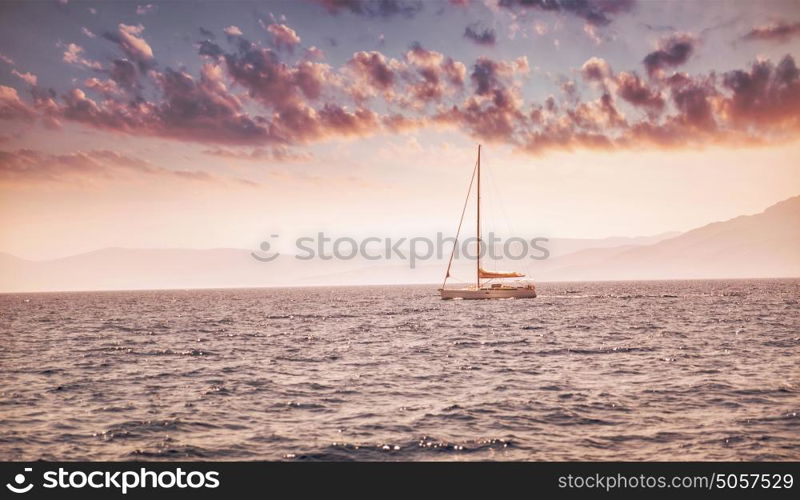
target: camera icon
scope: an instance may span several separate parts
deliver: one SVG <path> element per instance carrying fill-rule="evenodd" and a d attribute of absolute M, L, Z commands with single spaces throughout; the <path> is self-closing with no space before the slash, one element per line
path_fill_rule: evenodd
<path fill-rule="evenodd" d="M 6 486 L 9 490 L 15 493 L 26 493 L 32 489 L 34 485 L 32 484 L 22 485 L 26 482 L 26 478 L 24 474 L 19 473 L 14 476 L 14 483 L 16 484 L 7 483 Z M 33 469 L 28 467 L 23 469 L 26 472 L 31 472 Z"/>
<path fill-rule="evenodd" d="M 259 247 L 261 252 L 251 252 L 251 256 L 255 259 L 261 262 L 270 262 L 277 258 L 281 254 L 277 252 L 270 254 L 268 253 L 271 248 L 270 242 L 266 241 L 262 241 Z M 269 238 L 276 238 L 280 236 L 277 234 L 271 234 Z"/>

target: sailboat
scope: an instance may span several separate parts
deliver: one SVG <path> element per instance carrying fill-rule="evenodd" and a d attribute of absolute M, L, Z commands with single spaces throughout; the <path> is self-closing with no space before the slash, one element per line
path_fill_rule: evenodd
<path fill-rule="evenodd" d="M 481 145 L 478 145 L 478 157 L 462 212 L 454 245 L 448 264 L 444 280 L 442 286 L 439 290 L 442 300 L 461 299 L 468 300 L 485 299 L 536 298 L 535 286 L 531 283 L 519 284 L 507 284 L 499 280 L 524 277 L 526 275 L 516 272 L 495 272 L 484 270 L 481 266 L 481 225 L 480 221 L 481 199 Z M 446 288 L 447 281 L 451 276 L 450 272 L 460 232 L 473 183 L 477 178 L 476 199 L 476 217 L 477 221 L 476 228 L 476 280 L 474 285 L 466 288 Z"/>

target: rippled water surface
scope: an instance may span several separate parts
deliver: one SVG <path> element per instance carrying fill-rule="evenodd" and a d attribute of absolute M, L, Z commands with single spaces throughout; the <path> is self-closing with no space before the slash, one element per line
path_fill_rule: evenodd
<path fill-rule="evenodd" d="M 0 295 L 0 459 L 132 460 L 486 460 L 800 460 L 800 280 L 541 284 L 537 300 L 477 301 L 441 301 L 430 287 L 380 287 L 74 293 Z"/>

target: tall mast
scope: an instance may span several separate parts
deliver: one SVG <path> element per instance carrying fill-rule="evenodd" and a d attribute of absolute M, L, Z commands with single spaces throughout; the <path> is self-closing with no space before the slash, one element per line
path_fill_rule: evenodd
<path fill-rule="evenodd" d="M 477 172 L 477 239 L 476 243 L 477 257 L 476 280 L 477 289 L 480 289 L 480 265 L 481 243 L 480 209 L 480 195 L 481 175 L 480 171 L 481 163 L 480 164 L 481 156 L 481 146 L 479 143 L 478 149 Z"/>

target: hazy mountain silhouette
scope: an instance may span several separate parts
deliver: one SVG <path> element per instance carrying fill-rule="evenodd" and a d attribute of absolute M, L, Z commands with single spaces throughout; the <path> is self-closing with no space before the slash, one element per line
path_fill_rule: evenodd
<path fill-rule="evenodd" d="M 359 258 L 345 261 L 317 259 L 302 261 L 285 254 L 268 263 L 255 261 L 249 250 L 235 249 L 190 250 L 186 249 L 137 249 L 110 248 L 63 258 L 43 261 L 26 260 L 0 252 L 0 291 L 103 290 L 177 288 L 240 287 L 295 285 L 344 285 L 402 283 L 437 283 L 442 279 L 445 263 L 441 260 L 424 261 L 415 269 L 410 269 L 407 261 L 391 260 L 372 261 Z M 551 252 L 551 258 L 541 261 L 528 261 L 525 266 L 536 281 L 774 277 L 800 277 L 800 195 L 774 205 L 760 213 L 713 223 L 681 234 L 669 233 L 647 238 L 554 239 L 545 245 Z M 471 279 L 468 270 L 464 278 Z"/>
<path fill-rule="evenodd" d="M 586 250 L 541 263 L 536 272 L 540 280 L 581 280 L 701 278 L 794 277 L 800 276 L 800 195 L 776 204 L 755 215 L 742 216 L 722 222 L 716 222 L 650 245 Z"/>

